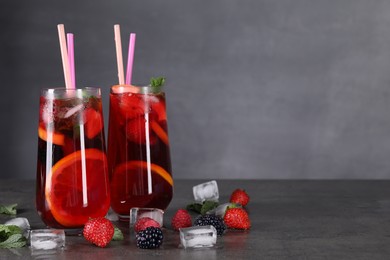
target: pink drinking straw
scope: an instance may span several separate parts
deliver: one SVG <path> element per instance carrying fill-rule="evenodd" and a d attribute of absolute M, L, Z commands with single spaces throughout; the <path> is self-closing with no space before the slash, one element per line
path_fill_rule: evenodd
<path fill-rule="evenodd" d="M 134 51 L 135 47 L 136 35 L 135 33 L 131 33 L 130 36 L 128 54 L 127 68 L 126 77 L 126 84 L 129 85 L 131 84 L 132 80 L 132 75 L 134 56 Z"/>
<path fill-rule="evenodd" d="M 61 53 L 63 68 L 64 75 L 65 81 L 65 85 L 67 89 L 72 89 L 72 84 L 69 65 L 69 60 L 67 50 L 66 42 L 64 25 L 63 24 L 59 24 L 57 25 L 59 38 Z"/>
<path fill-rule="evenodd" d="M 116 49 L 117 63 L 118 73 L 119 85 L 123 85 L 124 83 L 124 74 L 123 63 L 122 50 L 121 39 L 120 30 L 120 26 L 121 25 L 118 24 L 114 25 L 115 43 Z"/>
<path fill-rule="evenodd" d="M 68 54 L 70 70 L 72 86 L 73 89 L 76 89 L 75 72 L 74 52 L 74 35 L 71 33 L 67 33 L 67 42 Z"/>

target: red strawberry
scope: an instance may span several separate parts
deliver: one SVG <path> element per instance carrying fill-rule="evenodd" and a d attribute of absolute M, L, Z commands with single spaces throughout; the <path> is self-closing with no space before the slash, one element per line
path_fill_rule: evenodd
<path fill-rule="evenodd" d="M 179 209 L 175 214 L 172 219 L 171 224 L 173 229 L 175 230 L 179 230 L 179 228 L 183 228 L 192 226 L 192 222 L 190 214 L 184 209 Z"/>
<path fill-rule="evenodd" d="M 158 222 L 151 218 L 147 217 L 143 217 L 143 218 L 138 219 L 134 226 L 134 229 L 136 233 L 140 232 L 140 231 L 144 230 L 148 227 L 153 227 L 160 228 L 160 224 Z"/>
<path fill-rule="evenodd" d="M 251 225 L 249 217 L 246 211 L 242 208 L 228 208 L 226 212 L 224 217 L 224 221 L 227 227 L 233 229 L 241 229 L 245 230 L 249 229 Z"/>
<path fill-rule="evenodd" d="M 84 111 L 85 129 L 85 133 L 88 138 L 91 139 L 93 138 L 102 131 L 103 127 L 103 119 L 101 113 L 92 108 L 88 108 Z"/>
<path fill-rule="evenodd" d="M 165 121 L 167 120 L 166 109 L 165 101 L 161 99 L 157 99 L 157 101 L 151 102 L 151 107 L 152 111 L 156 113 L 158 116 L 158 120 L 161 121 Z"/>
<path fill-rule="evenodd" d="M 117 101 L 119 102 L 120 110 L 121 114 L 127 119 L 130 119 L 138 117 L 144 115 L 147 110 L 147 109 L 144 102 L 140 96 L 136 94 L 128 93 L 126 93 L 122 95 L 122 97 Z"/>
<path fill-rule="evenodd" d="M 245 190 L 241 189 L 235 189 L 231 195 L 230 200 L 231 203 L 235 203 L 239 204 L 243 206 L 246 206 L 248 203 L 250 199 L 249 195 L 247 194 Z"/>
<path fill-rule="evenodd" d="M 83 231 L 83 235 L 86 240 L 100 247 L 105 247 L 111 240 L 114 234 L 114 225 L 107 219 L 103 217 L 99 217 L 92 219 L 88 220 L 84 227 Z"/>
<path fill-rule="evenodd" d="M 128 140 L 139 144 L 145 144 L 147 141 L 146 135 L 147 135 L 146 131 L 146 127 L 148 127 L 149 136 L 149 140 L 150 144 L 154 144 L 157 140 L 157 138 L 151 128 L 151 126 L 150 121 L 154 119 L 149 117 L 149 118 L 148 122 L 144 117 L 138 117 L 131 119 L 126 122 L 126 136 Z"/>

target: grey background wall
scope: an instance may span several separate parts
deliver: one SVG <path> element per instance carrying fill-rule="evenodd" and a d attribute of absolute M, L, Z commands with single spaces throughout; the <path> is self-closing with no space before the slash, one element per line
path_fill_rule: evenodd
<path fill-rule="evenodd" d="M 109 87 L 117 82 L 113 26 L 116 22 L 121 24 L 123 45 L 127 46 L 129 32 L 137 32 L 134 77 L 134 82 L 145 83 L 152 76 L 165 75 L 167 80 L 168 115 L 174 178 L 288 178 L 311 179 L 346 178 L 390 178 L 390 1 L 346 0 L 336 1 L 314 0 L 201 0 L 127 1 L 123 0 L 53 1 L 4 1 L 0 2 L 0 74 L 1 82 L 0 109 L 0 178 L 35 178 L 39 90 L 43 87 L 64 86 L 56 25 L 63 22 L 67 31 L 75 34 L 77 86 L 101 86 L 103 91 L 104 113 L 107 121 Z"/>

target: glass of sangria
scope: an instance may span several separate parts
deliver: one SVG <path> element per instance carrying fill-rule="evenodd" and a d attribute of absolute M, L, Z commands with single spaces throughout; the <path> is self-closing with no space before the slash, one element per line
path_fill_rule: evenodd
<path fill-rule="evenodd" d="M 111 207 L 118 215 L 120 220 L 128 221 L 131 207 L 144 208 L 158 208 L 164 210 L 168 207 L 173 195 L 173 181 L 171 173 L 171 167 L 169 143 L 167 125 L 165 94 L 160 86 L 149 86 L 139 87 L 131 85 L 116 85 L 111 87 L 110 98 L 108 144 L 108 158 L 111 189 Z"/>
<path fill-rule="evenodd" d="M 42 89 L 40 99 L 40 111 L 38 131 L 38 149 L 36 195 L 36 206 L 38 213 L 46 225 L 51 228 L 59 228 L 67 230 L 80 230 L 89 218 L 104 217 L 110 208 L 110 198 L 108 168 L 108 162 L 105 150 L 104 123 L 103 122 L 101 93 L 99 88 L 83 88 L 75 89 L 55 88 L 53 89 Z"/>

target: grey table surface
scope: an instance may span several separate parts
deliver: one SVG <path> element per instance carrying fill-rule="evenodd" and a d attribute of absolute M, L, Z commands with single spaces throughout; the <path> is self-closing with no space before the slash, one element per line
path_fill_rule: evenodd
<path fill-rule="evenodd" d="M 143 250 L 136 247 L 134 234 L 125 223 L 114 223 L 124 231 L 125 240 L 112 242 L 107 248 L 99 248 L 87 242 L 80 236 L 66 236 L 66 248 L 53 252 L 33 252 L 27 247 L 19 249 L 0 249 L 0 259 L 139 259 L 257 259 L 390 259 L 390 181 L 347 180 L 343 181 L 309 181 L 289 180 L 277 181 L 255 180 L 217 180 L 220 193 L 220 203 L 227 201 L 234 188 L 245 188 L 251 196 L 251 200 L 247 207 L 252 225 L 250 231 L 236 231 L 230 230 L 218 238 L 216 247 L 205 249 L 180 249 L 179 233 L 171 230 L 170 221 L 175 211 L 193 201 L 192 187 L 204 180 L 176 180 L 174 197 L 164 216 L 164 242 L 161 248 L 156 250 Z M 18 217 L 28 217 L 32 229 L 45 228 L 36 212 L 34 204 L 35 181 L 0 180 L 0 204 L 18 203 Z M 0 214 L 0 224 L 11 218 Z"/>

